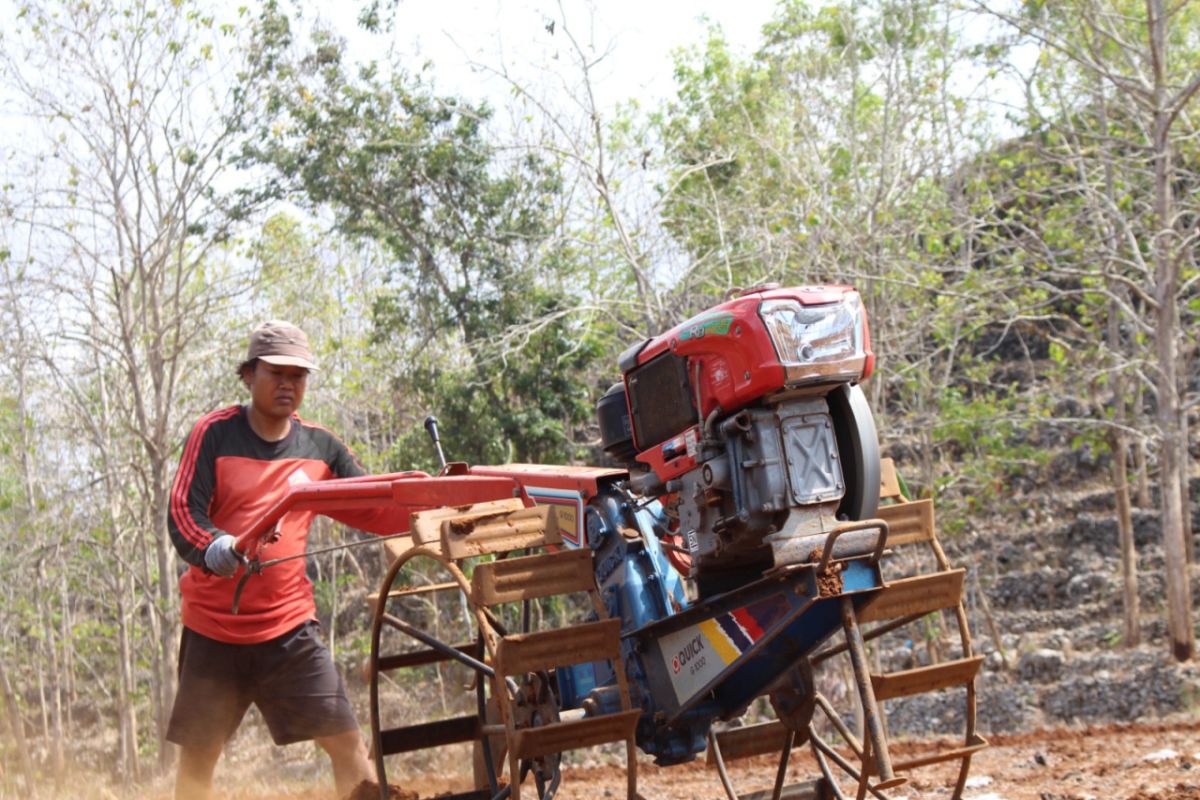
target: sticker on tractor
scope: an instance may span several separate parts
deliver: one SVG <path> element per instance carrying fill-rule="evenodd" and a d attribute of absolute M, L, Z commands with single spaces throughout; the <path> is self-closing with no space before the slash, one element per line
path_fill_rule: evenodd
<path fill-rule="evenodd" d="M 549 505 L 554 507 L 554 514 L 561 537 L 568 547 L 580 547 L 583 538 L 579 525 L 582 515 L 582 495 L 576 491 L 556 489 L 543 487 L 525 486 L 526 492 L 537 505 Z"/>
<path fill-rule="evenodd" d="M 578 545 L 581 540 L 578 530 L 578 518 L 577 509 L 575 504 L 564 503 L 556 505 L 555 513 L 560 536 L 566 541 Z"/>
<path fill-rule="evenodd" d="M 717 335 L 724 336 L 728 334 L 734 316 L 728 313 L 707 318 L 699 318 L 686 324 L 679 336 L 679 341 L 685 341 L 702 338 L 707 335 Z"/>
<path fill-rule="evenodd" d="M 660 644 L 662 656 L 678 702 L 682 704 L 703 690 L 731 664 L 737 660 L 788 614 L 790 606 L 783 594 L 776 594 L 747 606 L 722 614 L 662 637 Z"/>

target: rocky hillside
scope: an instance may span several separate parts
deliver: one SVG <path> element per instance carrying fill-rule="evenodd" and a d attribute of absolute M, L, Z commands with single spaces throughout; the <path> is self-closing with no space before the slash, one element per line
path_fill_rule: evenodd
<path fill-rule="evenodd" d="M 974 521 L 962 534 L 943 538 L 951 562 L 971 569 L 966 592 L 976 654 L 987 656 L 978 680 L 978 728 L 985 735 L 1061 724 L 1148 720 L 1200 704 L 1200 665 L 1179 665 L 1170 660 L 1166 634 L 1163 560 L 1157 511 L 1134 509 L 1134 521 L 1138 560 L 1142 643 L 1133 649 L 1122 645 L 1122 602 L 1118 536 L 1111 493 L 1101 485 L 1090 489 L 1041 494 L 1022 502 L 1023 512 Z M 893 733 L 923 734 L 961 732 L 962 698 L 951 691 L 888 702 L 889 722 Z M 1192 478 L 1191 493 L 1195 536 L 1200 534 L 1200 478 Z M 920 651 L 891 653 L 887 669 L 904 668 L 903 659 L 928 660 Z M 1193 571 L 1193 599 L 1200 599 L 1200 568 Z"/>

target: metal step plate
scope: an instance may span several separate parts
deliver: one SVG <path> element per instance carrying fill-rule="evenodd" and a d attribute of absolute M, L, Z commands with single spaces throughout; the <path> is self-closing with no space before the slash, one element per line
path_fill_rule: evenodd
<path fill-rule="evenodd" d="M 933 753 L 929 753 L 902 760 L 894 760 L 892 765 L 894 772 L 904 772 L 934 764 L 958 760 L 971 755 L 987 747 L 988 743 L 986 739 L 976 734 L 972 738 L 970 743 L 963 746 Z M 873 760 L 869 766 L 874 767 Z"/>
<path fill-rule="evenodd" d="M 505 675 L 515 675 L 557 667 L 603 660 L 613 660 L 620 664 L 620 619 L 615 618 L 566 628 L 503 637 L 499 642 L 496 657 L 497 671 Z"/>
<path fill-rule="evenodd" d="M 962 598 L 965 569 L 959 569 L 916 576 L 889 582 L 886 587 L 869 599 L 857 612 L 857 618 L 860 623 L 893 619 L 928 613 L 936 610 L 955 608 Z"/>
<path fill-rule="evenodd" d="M 607 715 L 545 725 L 517 731 L 514 742 L 514 750 L 518 758 L 529 758 L 616 741 L 628 740 L 633 736 L 635 724 L 641 714 L 640 710 L 631 710 Z"/>
<path fill-rule="evenodd" d="M 929 692 L 948 687 L 965 685 L 973 679 L 984 659 L 982 655 L 970 658 L 950 661 L 935 665 L 890 673 L 872 674 L 871 678 L 875 695 L 879 701 Z"/>
<path fill-rule="evenodd" d="M 931 499 L 914 501 L 880 506 L 877 511 L 876 516 L 888 522 L 889 528 L 887 543 L 890 548 L 913 543 L 931 541 L 935 535 L 934 505 Z"/>
<path fill-rule="evenodd" d="M 905 502 L 900 489 L 898 475 L 893 458 L 881 458 L 880 463 L 880 475 L 881 481 L 880 500 L 895 500 Z"/>
<path fill-rule="evenodd" d="M 475 515 L 444 518 L 441 522 L 440 536 L 444 555 L 456 560 L 562 543 L 558 525 L 549 518 L 554 508 L 550 506 L 535 506 L 510 512 L 479 516 Z"/>
<path fill-rule="evenodd" d="M 383 656 L 378 657 L 377 669 L 382 672 L 403 668 L 409 668 L 447 661 L 451 660 L 451 656 L 440 651 L 431 649 L 422 649 L 409 652 Z M 458 651 L 476 658 L 481 658 L 481 649 L 478 643 L 465 643 L 452 646 Z"/>
<path fill-rule="evenodd" d="M 816 780 L 806 782 L 786 785 L 782 787 L 779 800 L 826 800 L 833 796 L 825 787 L 824 780 Z M 770 800 L 773 795 L 773 790 L 762 790 L 743 794 L 739 793 L 740 800 Z"/>
<path fill-rule="evenodd" d="M 588 547 L 477 564 L 472 575 L 472 600 L 479 605 L 492 606 L 497 604 L 595 590 L 596 586 L 591 551 Z"/>
<path fill-rule="evenodd" d="M 498 514 L 520 511 L 525 508 L 524 503 L 518 498 L 508 498 L 494 501 L 463 506 L 449 506 L 412 513 L 411 522 L 412 541 L 418 545 L 437 546 L 441 543 L 442 522 L 452 519 L 465 520 L 482 518 Z"/>
<path fill-rule="evenodd" d="M 732 728 L 715 733 L 715 737 L 723 759 L 727 762 L 763 754 L 779 754 L 785 744 L 788 731 L 782 723 L 776 720 L 759 723 Z M 711 766 L 716 764 L 715 751 L 709 747 L 706 756 L 706 764 Z"/>
<path fill-rule="evenodd" d="M 477 715 L 471 715 L 380 731 L 381 750 L 384 755 L 388 755 L 438 747 L 448 744 L 469 741 L 479 738 L 479 724 Z"/>

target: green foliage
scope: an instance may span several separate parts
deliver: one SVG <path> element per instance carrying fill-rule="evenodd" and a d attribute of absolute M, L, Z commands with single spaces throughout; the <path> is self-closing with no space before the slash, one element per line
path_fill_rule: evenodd
<path fill-rule="evenodd" d="M 1047 463 L 1050 456 L 1045 449 L 1031 441 L 1031 435 L 1040 419 L 1029 411 L 1030 400 L 1009 387 L 1004 390 L 968 391 L 959 386 L 947 388 L 939 398 L 934 437 L 953 448 L 953 455 L 960 471 L 945 481 L 968 480 L 977 490 L 979 500 L 1003 497 L 1011 493 L 1006 480 L 1018 477 Z"/>
<path fill-rule="evenodd" d="M 294 191 L 311 205 L 332 209 L 337 229 L 351 238 L 377 243 L 391 259 L 388 283 L 373 299 L 375 343 L 389 345 L 402 356 L 392 367 L 396 394 L 417 417 L 424 408 L 444 416 L 460 457 L 483 460 L 572 458 L 576 429 L 590 416 L 580 375 L 599 350 L 572 323 L 573 300 L 568 290 L 575 265 L 550 241 L 555 221 L 552 201 L 561 181 L 553 166 L 531 154 L 502 158 L 487 139 L 488 107 L 436 94 L 419 73 L 391 72 L 374 63 L 353 69 L 344 64 L 344 43 L 318 31 L 306 52 L 296 56 L 287 19 L 270 4 L 259 22 L 259 59 L 274 66 L 277 81 L 268 90 L 273 117 L 263 122 L 243 157 L 277 170 L 277 192 Z M 393 454 L 398 467 L 417 457 L 416 428 L 398 438 Z"/>
<path fill-rule="evenodd" d="M 19 477 L 21 473 L 19 461 L 22 455 L 16 449 L 25 439 L 20 432 L 20 427 L 23 423 L 16 400 L 6 393 L 0 393 L 0 511 L 7 515 L 14 514 L 14 506 L 22 503 L 23 492 Z"/>
<path fill-rule="evenodd" d="M 411 355 L 411 363 L 401 366 L 394 391 L 415 408 L 437 413 L 447 458 L 475 463 L 501 463 L 514 460 L 553 463 L 579 456 L 572 430 L 592 413 L 590 393 L 580 378 L 604 353 L 591 333 L 571 324 L 566 315 L 559 321 L 521 333 L 523 340 L 507 357 L 481 356 L 478 364 L 431 346 Z M 389 460 L 396 468 L 409 463 L 433 466 L 431 446 L 423 428 L 417 426 L 398 439 Z M 521 300 L 527 313 L 549 320 L 570 311 L 565 296 L 531 287 Z M 384 331 L 405 329 L 405 311 L 400 297 L 389 295 L 380 298 L 376 318 Z"/>

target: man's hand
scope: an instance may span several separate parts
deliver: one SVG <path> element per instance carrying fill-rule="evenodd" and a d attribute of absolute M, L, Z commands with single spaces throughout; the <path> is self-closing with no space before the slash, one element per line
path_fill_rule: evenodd
<path fill-rule="evenodd" d="M 244 560 L 243 556 L 235 550 L 236 537 L 228 534 L 222 534 L 214 539 L 205 550 L 205 565 L 211 572 L 222 577 L 232 577 Z"/>

